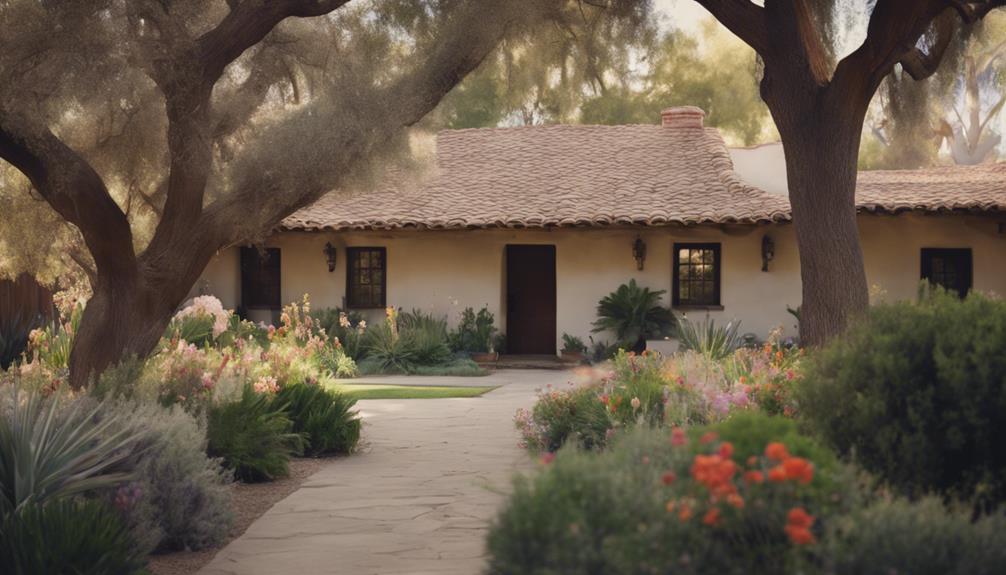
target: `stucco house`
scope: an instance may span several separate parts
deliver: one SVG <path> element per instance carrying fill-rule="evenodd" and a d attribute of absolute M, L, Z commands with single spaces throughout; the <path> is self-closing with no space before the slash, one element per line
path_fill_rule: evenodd
<path fill-rule="evenodd" d="M 587 339 L 598 300 L 632 278 L 654 289 L 666 290 L 665 303 L 690 316 L 709 314 L 719 321 L 742 320 L 742 330 L 764 336 L 778 325 L 794 335 L 794 321 L 785 308 L 801 304 L 801 290 L 797 249 L 787 196 L 780 146 L 729 150 L 716 129 L 703 127 L 703 111 L 688 107 L 664 110 L 661 125 L 590 126 L 565 125 L 444 131 L 437 136 L 435 166 L 420 178 L 389 183 L 351 197 L 335 192 L 286 219 L 260 250 L 251 247 L 222 250 L 209 265 L 196 289 L 218 295 L 226 306 L 239 309 L 254 319 L 270 319 L 281 305 L 309 292 L 314 306 L 362 309 L 376 318 L 387 305 L 438 312 L 454 323 L 463 307 L 489 305 L 512 353 L 555 354 L 564 332 Z M 1006 293 L 1006 164 L 919 170 L 860 173 L 856 202 L 869 282 L 887 299 L 911 298 L 923 277 L 953 289 Z"/>

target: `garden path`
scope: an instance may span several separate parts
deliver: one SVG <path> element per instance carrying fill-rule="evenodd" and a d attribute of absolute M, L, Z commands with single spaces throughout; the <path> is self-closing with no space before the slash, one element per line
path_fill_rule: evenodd
<path fill-rule="evenodd" d="M 516 408 L 531 406 L 537 388 L 563 384 L 574 376 L 571 372 L 501 370 L 483 378 L 410 377 L 408 382 L 432 385 L 500 385 L 498 389 L 478 398 L 411 400 L 368 400 L 358 403 L 364 420 L 364 447 L 361 453 L 331 462 L 250 526 L 244 534 L 221 550 L 199 575 L 242 575 L 401 574 L 474 575 L 485 569 L 484 540 L 488 524 L 496 512 L 514 472 L 532 467 L 532 460 L 517 446 L 518 436 L 511 421 Z"/>

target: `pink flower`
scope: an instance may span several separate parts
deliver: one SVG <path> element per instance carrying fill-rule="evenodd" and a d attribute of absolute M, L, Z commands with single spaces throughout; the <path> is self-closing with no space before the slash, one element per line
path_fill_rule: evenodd
<path fill-rule="evenodd" d="M 553 452 L 547 452 L 541 456 L 540 461 L 543 465 L 547 465 L 551 464 L 554 460 L 557 455 Z"/>

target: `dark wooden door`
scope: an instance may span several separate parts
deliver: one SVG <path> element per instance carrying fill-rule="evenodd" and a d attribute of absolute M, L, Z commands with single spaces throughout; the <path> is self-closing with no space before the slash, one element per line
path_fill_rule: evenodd
<path fill-rule="evenodd" d="M 507 271 L 507 352 L 513 354 L 556 354 L 556 258 L 555 245 L 508 245 L 506 253 Z"/>

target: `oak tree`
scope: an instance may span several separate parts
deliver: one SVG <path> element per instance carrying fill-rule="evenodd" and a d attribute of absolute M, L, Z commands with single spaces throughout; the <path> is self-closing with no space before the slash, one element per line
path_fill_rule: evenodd
<path fill-rule="evenodd" d="M 520 42 L 544 27 L 571 26 L 597 13 L 636 14 L 647 2 L 553 0 L 229 0 L 7 0 L 0 3 L 0 155 L 25 181 L 19 182 L 5 169 L 0 185 L 21 186 L 80 232 L 93 289 L 71 352 L 70 381 L 76 387 L 129 353 L 143 357 L 152 351 L 174 312 L 217 250 L 267 235 L 283 218 L 325 194 L 364 177 L 375 160 L 401 151 L 407 129 L 421 120 L 505 38 Z"/>
<path fill-rule="evenodd" d="M 870 102 L 884 78 L 897 68 L 917 81 L 935 74 L 955 35 L 994 9 L 1006 4 L 1006 0 L 874 0 L 863 44 L 835 63 L 834 9 L 843 0 L 765 0 L 760 5 L 748 0 L 696 0 L 727 28 L 753 48 L 765 64 L 760 90 L 784 143 L 791 206 L 799 250 L 802 280 L 801 339 L 809 345 L 819 345 L 843 330 L 852 317 L 868 307 L 868 289 L 857 225 L 855 198 L 858 154 L 864 121 Z"/>

